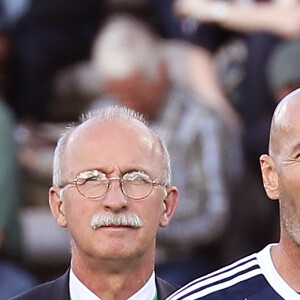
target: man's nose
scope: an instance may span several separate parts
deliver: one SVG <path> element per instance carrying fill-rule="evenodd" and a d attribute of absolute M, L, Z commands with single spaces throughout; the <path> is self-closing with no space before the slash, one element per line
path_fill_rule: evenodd
<path fill-rule="evenodd" d="M 110 181 L 110 185 L 106 194 L 104 195 L 103 204 L 106 209 L 117 212 L 117 211 L 121 211 L 125 209 L 127 205 L 128 202 L 126 198 L 121 189 L 121 187 L 120 180 L 116 178 L 112 178 Z"/>

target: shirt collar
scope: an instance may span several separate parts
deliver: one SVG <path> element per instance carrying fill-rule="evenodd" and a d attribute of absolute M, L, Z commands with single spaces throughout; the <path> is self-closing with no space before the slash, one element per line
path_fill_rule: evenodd
<path fill-rule="evenodd" d="M 271 249 L 272 247 L 278 245 L 276 244 L 269 244 L 262 250 L 257 254 L 257 259 L 263 274 L 268 282 L 271 286 L 283 299 L 287 299 L 300 300 L 300 297 L 298 293 L 290 287 L 287 283 L 281 276 L 278 272 L 273 262 L 271 254 Z"/>
<path fill-rule="evenodd" d="M 70 291 L 71 300 L 101 300 L 101 298 L 100 298 L 91 291 L 77 278 L 72 269 L 70 271 L 69 287 Z M 150 278 L 142 288 L 129 298 L 127 299 L 130 300 L 139 300 L 137 299 L 153 300 L 155 297 L 156 293 L 155 276 L 154 272 L 153 272 Z"/>

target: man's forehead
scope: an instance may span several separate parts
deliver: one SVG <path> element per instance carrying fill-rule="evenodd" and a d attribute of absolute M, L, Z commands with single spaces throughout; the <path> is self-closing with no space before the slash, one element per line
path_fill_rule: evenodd
<path fill-rule="evenodd" d="M 280 151 L 281 147 L 286 144 L 287 140 L 291 143 L 297 136 L 300 136 L 300 91 L 297 91 L 285 97 L 276 109 L 272 120 L 270 142 L 270 152 L 276 152 Z"/>
<path fill-rule="evenodd" d="M 102 120 L 92 119 L 87 121 L 76 128 L 70 137 L 68 143 L 67 148 L 72 152 L 74 148 L 80 147 L 84 147 L 86 150 L 97 145 L 104 147 L 107 145 L 112 147 L 137 148 L 143 148 L 144 151 L 148 147 L 151 151 L 162 152 L 159 146 L 158 137 L 146 125 L 134 119 L 126 120 L 119 118 L 114 118 L 112 119 Z"/>
<path fill-rule="evenodd" d="M 146 125 L 134 119 L 128 119 L 130 120 L 120 118 L 119 116 L 115 118 L 105 119 L 101 119 L 93 118 L 84 122 L 77 127 L 72 133 L 69 138 L 69 142 L 76 140 L 88 139 L 94 135 L 98 140 L 107 135 L 113 136 L 114 135 L 121 135 L 130 132 L 128 133 L 149 137 L 153 136 L 150 131 Z"/>
<path fill-rule="evenodd" d="M 82 127 L 76 129 L 70 137 L 65 149 L 64 169 L 65 175 L 69 178 L 76 176 L 81 171 L 93 169 L 101 169 L 108 173 L 114 171 L 127 172 L 133 169 L 144 171 L 154 178 L 159 177 L 163 169 L 164 159 L 163 152 L 157 137 L 142 123 L 133 120 L 134 122 L 111 120 L 96 122 L 93 120 L 90 124 L 84 123 Z"/>
<path fill-rule="evenodd" d="M 275 110 L 274 117 L 274 129 L 280 129 L 286 131 L 288 131 L 292 129 L 299 124 L 300 116 L 300 90 L 299 93 L 294 94 L 294 93 L 287 97 L 280 103 L 278 108 Z"/>

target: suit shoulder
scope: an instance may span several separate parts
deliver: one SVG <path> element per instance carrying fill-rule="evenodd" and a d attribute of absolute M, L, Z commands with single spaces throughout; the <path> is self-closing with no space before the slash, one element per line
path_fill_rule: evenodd
<path fill-rule="evenodd" d="M 56 300 L 63 299 L 69 299 L 69 290 L 68 286 L 69 278 L 69 272 L 67 272 L 67 273 L 55 280 L 47 282 L 43 284 L 39 285 L 28 291 L 14 297 L 8 300 L 41 300 L 39 299 L 48 300 L 53 299 L 54 294 L 56 298 Z"/>
<path fill-rule="evenodd" d="M 10 299 L 11 300 L 25 300 L 29 299 L 34 300 L 32 299 L 37 299 L 37 297 L 42 297 L 46 295 L 48 290 L 49 290 L 49 287 L 51 287 L 51 282 L 47 282 L 47 283 L 42 284 L 35 287 L 26 292 L 23 293 L 17 296 Z"/>

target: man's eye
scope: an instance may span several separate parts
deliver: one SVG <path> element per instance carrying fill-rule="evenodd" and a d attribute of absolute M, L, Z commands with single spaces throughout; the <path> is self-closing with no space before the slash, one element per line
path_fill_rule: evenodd
<path fill-rule="evenodd" d="M 97 176 L 94 176 L 92 177 L 89 178 L 85 180 L 89 182 L 96 181 L 100 181 L 101 179 Z"/>
<path fill-rule="evenodd" d="M 138 183 L 148 182 L 145 178 L 139 177 L 135 177 L 137 178 L 127 179 L 127 181 Z"/>

